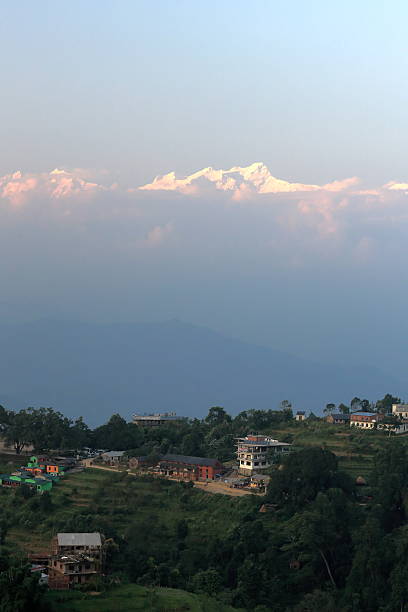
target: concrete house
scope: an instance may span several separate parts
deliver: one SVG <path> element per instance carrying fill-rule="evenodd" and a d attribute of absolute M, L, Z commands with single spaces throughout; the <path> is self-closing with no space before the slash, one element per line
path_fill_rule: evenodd
<path fill-rule="evenodd" d="M 287 454 L 290 450 L 291 445 L 263 435 L 248 434 L 245 438 L 237 438 L 237 449 L 238 471 L 242 474 L 250 476 L 253 472 L 263 471 L 272 465 L 274 457 L 280 455 Z"/>
<path fill-rule="evenodd" d="M 408 418 L 408 404 L 392 404 L 392 415 L 399 418 L 404 420 Z"/>
<path fill-rule="evenodd" d="M 377 413 L 357 412 L 350 415 L 350 427 L 357 427 L 367 429 L 372 429 L 376 428 L 377 424 L 384 419 L 384 415 Z"/>
<path fill-rule="evenodd" d="M 345 425 L 350 423 L 350 415 L 348 414 L 336 413 L 332 413 L 325 418 L 326 422 L 333 424 Z"/>
<path fill-rule="evenodd" d="M 48 567 L 48 584 L 51 589 L 69 589 L 74 587 L 91 581 L 101 574 L 103 567 L 103 538 L 100 533 L 58 533 L 54 539 L 52 544 L 53 552 L 49 560 Z"/>

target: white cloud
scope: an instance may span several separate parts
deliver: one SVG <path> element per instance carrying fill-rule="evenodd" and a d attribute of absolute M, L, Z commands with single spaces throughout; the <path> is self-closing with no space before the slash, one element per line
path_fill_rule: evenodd
<path fill-rule="evenodd" d="M 146 246 L 154 247 L 160 245 L 173 231 L 173 223 L 169 222 L 162 226 L 158 225 L 154 226 L 148 233 L 145 242 Z"/>
<path fill-rule="evenodd" d="M 19 171 L 0 177 L 0 197 L 7 200 L 14 206 L 19 206 L 27 202 L 31 196 L 46 195 L 53 199 L 67 198 L 93 194 L 97 192 L 106 191 L 107 187 L 89 180 L 89 171 L 81 169 L 65 170 L 56 168 L 48 173 L 23 173 Z"/>

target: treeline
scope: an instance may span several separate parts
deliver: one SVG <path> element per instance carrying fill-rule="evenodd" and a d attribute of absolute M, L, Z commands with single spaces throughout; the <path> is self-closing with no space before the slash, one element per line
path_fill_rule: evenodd
<path fill-rule="evenodd" d="M 205 419 L 195 419 L 153 428 L 142 428 L 128 422 L 118 414 L 114 414 L 104 425 L 91 429 L 80 416 L 77 420 L 69 419 L 61 413 L 50 408 L 29 408 L 15 412 L 0 406 L 0 436 L 19 453 L 31 445 L 37 452 L 51 450 L 79 450 L 85 447 L 97 449 L 132 451 L 135 456 L 154 456 L 167 453 L 212 457 L 226 460 L 234 457 L 234 438 L 252 432 L 267 433 L 292 420 L 293 412 L 291 404 L 286 399 L 281 403 L 280 410 L 246 410 L 233 417 L 221 407 L 211 407 Z M 349 406 L 341 404 L 337 407 L 333 404 L 327 404 L 324 410 L 325 414 L 339 409 L 344 412 L 366 409 L 375 410 L 388 414 L 391 410 L 392 403 L 399 403 L 400 399 L 387 393 L 383 399 L 366 406 L 367 401 L 354 397 Z M 318 419 L 312 413 L 308 419 Z"/>
<path fill-rule="evenodd" d="M 191 455 L 215 457 L 225 459 L 232 457 L 234 450 L 234 437 L 245 434 L 249 431 L 262 431 L 291 420 L 293 415 L 289 406 L 277 411 L 250 410 L 242 412 L 233 419 L 222 407 L 212 407 L 204 420 L 196 419 L 153 428 L 143 428 L 128 422 L 117 414 L 113 415 L 107 423 L 91 430 L 81 418 L 73 421 L 51 408 L 30 408 L 16 412 L 0 407 L 0 434 L 7 443 L 13 446 L 17 454 L 32 445 L 36 451 L 44 451 L 52 449 L 81 449 L 85 447 L 100 449 L 132 451 L 133 455 L 152 456 L 169 452 Z"/>
<path fill-rule="evenodd" d="M 382 399 L 372 402 L 366 399 L 361 399 L 357 396 L 352 399 L 349 405 L 342 403 L 337 405 L 333 403 L 328 403 L 323 410 L 324 414 L 330 414 L 336 411 L 343 414 L 348 414 L 353 412 L 362 411 L 374 412 L 386 415 L 391 415 L 392 405 L 401 403 L 401 399 L 390 394 L 386 394 Z"/>

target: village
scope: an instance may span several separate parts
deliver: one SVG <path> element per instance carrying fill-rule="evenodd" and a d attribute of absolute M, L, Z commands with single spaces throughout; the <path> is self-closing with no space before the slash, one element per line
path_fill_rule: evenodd
<path fill-rule="evenodd" d="M 0 474 L 0 486 L 6 489 L 30 490 L 35 496 L 53 495 L 53 490 L 75 473 L 100 471 L 124 474 L 130 478 L 145 477 L 182 483 L 208 494 L 220 494 L 234 498 L 243 496 L 262 497 L 266 493 L 269 482 L 282 467 L 284 459 L 297 449 L 292 442 L 279 440 L 269 434 L 249 432 L 234 439 L 235 457 L 226 461 L 212 457 L 184 455 L 177 453 L 164 453 L 157 456 L 135 455 L 131 451 L 83 448 L 72 455 L 42 454 L 27 456 L 24 462 L 7 473 Z M 104 533 L 87 531 L 56 531 L 45 550 L 29 553 L 32 573 L 38 576 L 40 583 L 48 586 L 50 590 L 64 591 L 90 584 L 106 575 L 108 568 L 106 551 L 109 546 Z M 367 432 L 377 430 L 394 434 L 403 433 L 408 426 L 408 404 L 393 404 L 390 427 L 386 429 L 383 414 L 358 411 L 348 414 L 332 412 L 319 422 L 325 422 L 327 427 L 333 426 L 340 436 L 342 430 Z M 133 426 L 153 431 L 168 427 L 176 427 L 188 420 L 173 413 L 134 415 Z M 296 411 L 291 418 L 296 431 L 302 432 L 307 423 L 312 423 L 303 411 Z M 262 503 L 258 510 L 262 513 L 274 512 L 275 504 Z M 359 474 L 355 480 L 355 485 L 366 485 L 366 479 Z"/>

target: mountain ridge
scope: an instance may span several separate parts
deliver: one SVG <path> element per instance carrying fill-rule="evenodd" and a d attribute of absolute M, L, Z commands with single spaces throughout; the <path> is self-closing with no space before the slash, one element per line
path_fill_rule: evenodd
<path fill-rule="evenodd" d="M 318 413 L 327 402 L 346 402 L 356 395 L 376 399 L 388 392 L 402 394 L 402 384 L 391 376 L 373 368 L 315 363 L 290 354 L 244 342 L 205 328 L 180 322 L 99 324 L 70 321 L 42 320 L 29 323 L 0 326 L 0 338 L 3 350 L 0 356 L 0 402 L 14 409 L 30 406 L 51 406 L 70 417 L 83 416 L 91 425 L 100 424 L 116 411 L 129 419 L 133 412 L 173 411 L 189 417 L 203 417 L 211 405 L 222 405 L 233 414 L 252 408 L 264 409 L 277 408 L 281 400 L 288 399 L 293 402 L 296 409 L 312 410 Z"/>
<path fill-rule="evenodd" d="M 260 195 L 265 194 L 305 192 L 324 190 L 331 191 L 338 191 L 354 185 L 357 181 L 356 177 L 340 181 L 336 181 L 321 186 L 314 184 L 292 183 L 273 176 L 266 165 L 262 162 L 255 162 L 246 167 L 234 166 L 227 170 L 214 169 L 211 165 L 182 178 L 177 178 L 174 171 L 165 174 L 156 176 L 152 182 L 139 187 L 139 190 L 150 191 L 160 190 L 169 191 L 178 191 L 182 193 L 191 194 L 197 192 L 200 182 L 204 180 L 214 186 L 216 190 L 227 191 L 232 191 L 236 193 L 252 192 Z"/>

